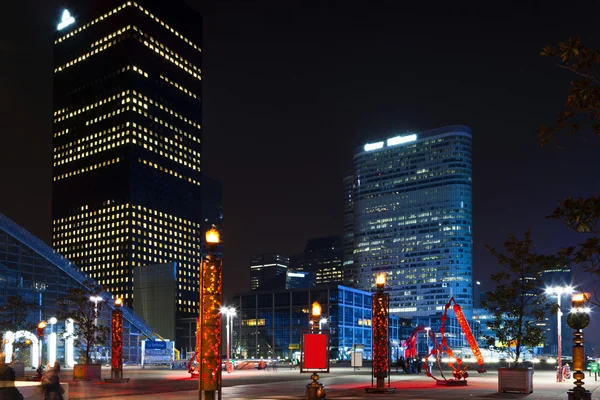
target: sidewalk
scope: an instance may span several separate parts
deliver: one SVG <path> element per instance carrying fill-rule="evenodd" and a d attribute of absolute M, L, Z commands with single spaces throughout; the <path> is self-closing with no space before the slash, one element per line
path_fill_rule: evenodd
<path fill-rule="evenodd" d="M 566 400 L 568 390 L 574 386 L 573 381 L 556 383 L 553 371 L 535 371 L 533 384 L 534 392 L 530 394 L 510 393 L 497 393 L 497 371 L 492 371 L 485 374 L 476 374 L 469 377 L 467 387 L 451 387 L 437 386 L 433 380 L 423 375 L 392 375 L 391 386 L 397 389 L 395 394 L 366 394 L 364 388 L 371 385 L 371 379 L 368 371 L 355 372 L 350 368 L 341 368 L 330 374 L 321 374 L 320 382 L 325 385 L 327 392 L 327 399 L 347 400 L 377 398 L 425 400 L 459 400 L 471 399 L 475 400 L 494 399 Z M 237 371 L 229 375 L 223 375 L 223 399 L 232 400 L 265 399 L 290 399 L 299 400 L 305 398 L 305 386 L 310 380 L 307 374 L 300 375 L 297 371 L 289 371 L 269 373 L 259 372 L 244 373 Z M 159 381 L 154 393 L 149 392 L 148 383 L 141 379 L 134 379 L 124 386 L 115 387 L 96 383 L 78 383 L 79 388 L 73 387 L 71 399 L 86 399 L 143 400 L 160 396 L 161 400 L 187 400 L 198 397 L 198 392 L 189 388 L 196 383 L 186 378 L 186 385 L 171 378 L 164 378 L 174 385 L 164 386 Z M 594 381 L 594 377 L 589 378 L 586 374 L 585 386 L 592 394 L 592 400 L 600 400 L 600 381 Z"/>

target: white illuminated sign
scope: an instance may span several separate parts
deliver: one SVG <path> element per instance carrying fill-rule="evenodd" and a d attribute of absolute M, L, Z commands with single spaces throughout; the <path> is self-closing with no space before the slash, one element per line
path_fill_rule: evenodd
<path fill-rule="evenodd" d="M 57 30 L 61 30 L 70 25 L 74 23 L 75 21 L 74 17 L 72 16 L 68 10 L 64 10 L 62 16 L 61 21 L 57 26 Z"/>
<path fill-rule="evenodd" d="M 305 276 L 305 274 L 299 273 L 288 272 L 288 276 L 291 277 L 295 277 L 304 278 Z"/>
<path fill-rule="evenodd" d="M 410 134 L 412 135 L 400 136 L 395 137 L 387 140 L 387 146 L 392 146 L 405 143 L 412 142 L 417 140 L 417 135 L 415 134 Z"/>
<path fill-rule="evenodd" d="M 366 151 L 370 151 L 378 149 L 383 148 L 384 144 L 384 142 L 379 142 L 375 143 L 366 144 L 363 149 Z"/>
<path fill-rule="evenodd" d="M 411 134 L 409 135 L 399 136 L 388 139 L 387 138 L 387 142 L 383 142 L 369 143 L 364 146 L 364 151 L 371 151 L 383 148 L 386 143 L 387 147 L 413 142 L 417 140 L 417 134 Z"/>

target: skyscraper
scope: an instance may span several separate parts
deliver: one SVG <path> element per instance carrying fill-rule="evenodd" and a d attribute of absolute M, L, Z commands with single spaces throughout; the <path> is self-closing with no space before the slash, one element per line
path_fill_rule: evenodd
<path fill-rule="evenodd" d="M 344 250 L 342 236 L 334 236 L 312 238 L 308 240 L 303 253 L 292 258 L 292 268 L 299 271 L 304 271 L 313 273 L 315 277 L 315 284 L 341 284 L 344 279 L 343 266 L 342 268 Z"/>
<path fill-rule="evenodd" d="M 453 295 L 469 319 L 472 308 L 472 204 L 471 147 L 472 135 L 470 127 L 457 125 L 444 127 L 419 133 L 403 134 L 381 141 L 367 144 L 354 156 L 353 225 L 354 249 L 354 262 L 359 270 L 359 287 L 366 290 L 373 289 L 375 276 L 379 273 L 386 272 L 390 296 L 390 313 L 404 317 L 421 317 L 441 314 L 446 303 Z"/>
<path fill-rule="evenodd" d="M 251 290 L 279 290 L 286 287 L 286 274 L 290 265 L 290 258 L 284 255 L 275 253 L 264 253 L 256 256 L 251 260 L 250 283 Z"/>
<path fill-rule="evenodd" d="M 201 206 L 201 17 L 182 1 L 126 0 L 81 1 L 67 0 L 58 25 L 54 42 L 53 235 L 53 247 L 114 294 L 125 299 L 128 305 L 133 305 L 133 269 L 151 264 L 175 262 L 177 285 L 176 305 L 179 318 L 197 316 L 201 230 L 203 232 Z"/>

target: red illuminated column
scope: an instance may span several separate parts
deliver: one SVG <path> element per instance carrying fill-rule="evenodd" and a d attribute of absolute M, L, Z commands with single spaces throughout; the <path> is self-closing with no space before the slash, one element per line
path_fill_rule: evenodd
<path fill-rule="evenodd" d="M 373 297 L 372 307 L 373 365 L 373 376 L 376 378 L 377 388 L 385 388 L 385 379 L 388 374 L 388 324 L 389 302 L 389 296 L 384 293 L 385 279 L 377 276 L 377 290 Z"/>
<path fill-rule="evenodd" d="M 111 379 L 116 380 L 122 379 L 123 364 L 122 359 L 123 316 L 120 307 L 122 303 L 121 299 L 117 299 L 115 302 L 115 308 L 112 312 L 112 321 L 111 344 Z"/>
<path fill-rule="evenodd" d="M 206 243 L 209 253 L 204 259 L 201 266 L 200 287 L 200 312 L 199 319 L 200 345 L 198 350 L 200 371 L 199 378 L 199 397 L 201 400 L 204 393 L 204 399 L 213 400 L 217 391 L 221 398 L 221 317 L 220 313 L 222 298 L 222 266 L 220 258 L 213 254 L 220 239 L 218 231 L 213 227 L 206 233 Z"/>

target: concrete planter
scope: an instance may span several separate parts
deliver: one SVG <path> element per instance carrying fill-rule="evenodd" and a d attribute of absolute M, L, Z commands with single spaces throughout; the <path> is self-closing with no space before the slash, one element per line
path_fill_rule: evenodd
<path fill-rule="evenodd" d="M 515 392 L 526 393 L 528 394 L 533 392 L 533 368 L 498 368 L 498 392 Z"/>
<path fill-rule="evenodd" d="M 75 364 L 73 370 L 73 380 L 101 380 L 101 364 Z"/>

